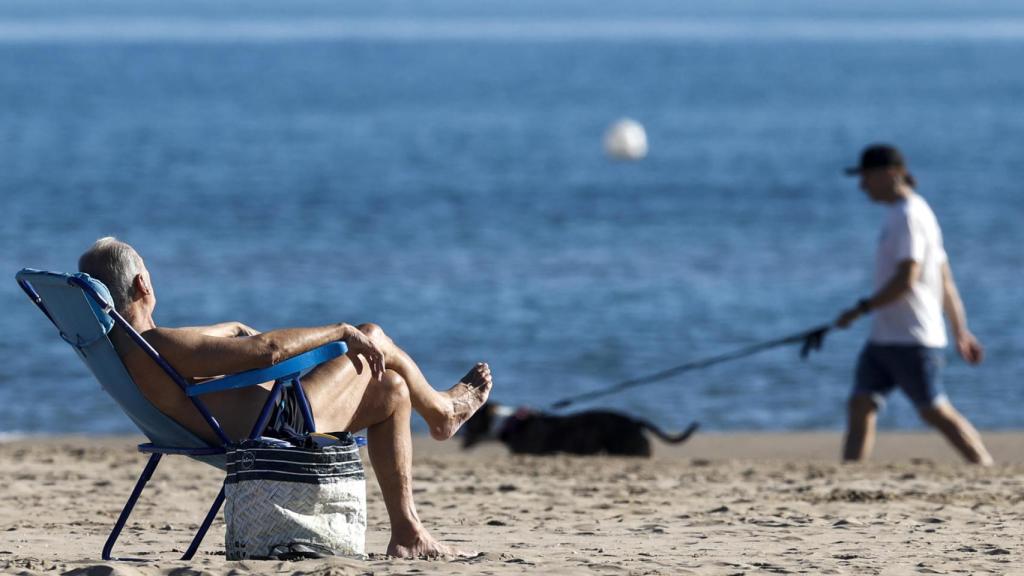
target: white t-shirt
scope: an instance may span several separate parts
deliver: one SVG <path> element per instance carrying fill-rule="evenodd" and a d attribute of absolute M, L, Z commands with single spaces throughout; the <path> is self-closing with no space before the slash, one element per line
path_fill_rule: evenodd
<path fill-rule="evenodd" d="M 915 193 L 888 206 L 877 253 L 875 279 L 876 291 L 889 282 L 895 273 L 899 264 L 906 260 L 912 260 L 920 264 L 920 274 L 910 290 L 896 301 L 874 310 L 873 324 L 869 341 L 878 344 L 916 344 L 932 347 L 946 347 L 947 338 L 943 315 L 943 295 L 942 267 L 947 259 L 943 244 L 941 231 L 934 213 L 924 199 Z"/>

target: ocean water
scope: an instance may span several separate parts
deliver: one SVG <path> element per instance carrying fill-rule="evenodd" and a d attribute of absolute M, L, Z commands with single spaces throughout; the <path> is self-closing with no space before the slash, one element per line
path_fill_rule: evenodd
<path fill-rule="evenodd" d="M 841 172 L 869 141 L 899 143 L 944 228 L 947 247 L 973 329 L 988 349 L 986 363 L 970 368 L 950 351 L 945 384 L 955 404 L 981 429 L 1024 426 L 1023 226 L 1024 210 L 1024 7 L 1015 2 L 670 2 L 373 2 L 189 2 L 0 2 L 0 269 L 9 276 L 0 286 L 0 433 L 127 433 L 133 429 L 13 281 L 22 266 L 70 272 L 92 240 L 111 233 L 137 246 L 154 276 L 159 324 L 191 325 L 237 319 L 263 330 L 341 321 L 379 323 L 416 358 L 438 388 L 448 388 L 476 360 L 491 362 L 499 401 L 543 408 L 559 398 L 823 324 L 871 290 L 872 256 L 882 214 Z M 865 323 L 829 336 L 823 351 L 802 362 L 794 348 L 775 350 L 583 405 L 623 409 L 673 429 L 697 419 L 709 430 L 840 429 L 856 356 L 868 331 Z M 651 150 L 643 162 L 617 163 L 604 157 L 600 140 L 609 123 L 627 115 L 646 125 Z M 913 408 L 897 394 L 880 419 L 885 428 L 919 427 Z"/>

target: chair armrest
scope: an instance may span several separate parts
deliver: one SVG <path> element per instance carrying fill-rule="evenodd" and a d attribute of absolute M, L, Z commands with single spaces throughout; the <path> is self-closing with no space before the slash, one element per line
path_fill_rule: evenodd
<path fill-rule="evenodd" d="M 288 359 L 267 368 L 251 370 L 210 380 L 187 388 L 186 393 L 189 397 L 197 396 L 208 393 L 241 388 L 281 379 L 287 379 L 297 376 L 302 372 L 330 360 L 344 355 L 347 351 L 347 345 L 340 341 L 327 344 Z"/>

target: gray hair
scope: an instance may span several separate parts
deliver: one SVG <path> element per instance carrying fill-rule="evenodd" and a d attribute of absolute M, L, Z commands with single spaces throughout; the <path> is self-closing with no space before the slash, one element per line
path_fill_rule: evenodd
<path fill-rule="evenodd" d="M 110 236 L 98 239 L 79 259 L 78 265 L 79 271 L 84 272 L 97 279 L 107 286 L 113 299 L 113 303 L 118 312 L 123 314 L 135 296 L 134 279 L 142 270 L 142 259 L 130 245 Z"/>

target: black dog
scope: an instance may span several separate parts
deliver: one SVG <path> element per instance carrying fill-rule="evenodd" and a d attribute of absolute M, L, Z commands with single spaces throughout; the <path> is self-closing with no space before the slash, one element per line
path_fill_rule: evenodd
<path fill-rule="evenodd" d="M 486 440 L 497 440 L 505 444 L 513 453 L 539 455 L 559 453 L 582 455 L 602 454 L 647 457 L 651 455 L 651 445 L 644 431 L 649 431 L 664 441 L 673 444 L 686 441 L 700 425 L 693 423 L 682 434 L 669 435 L 648 422 L 611 411 L 588 411 L 565 415 L 553 415 L 525 409 L 517 410 L 488 401 L 462 427 L 464 449 Z"/>

